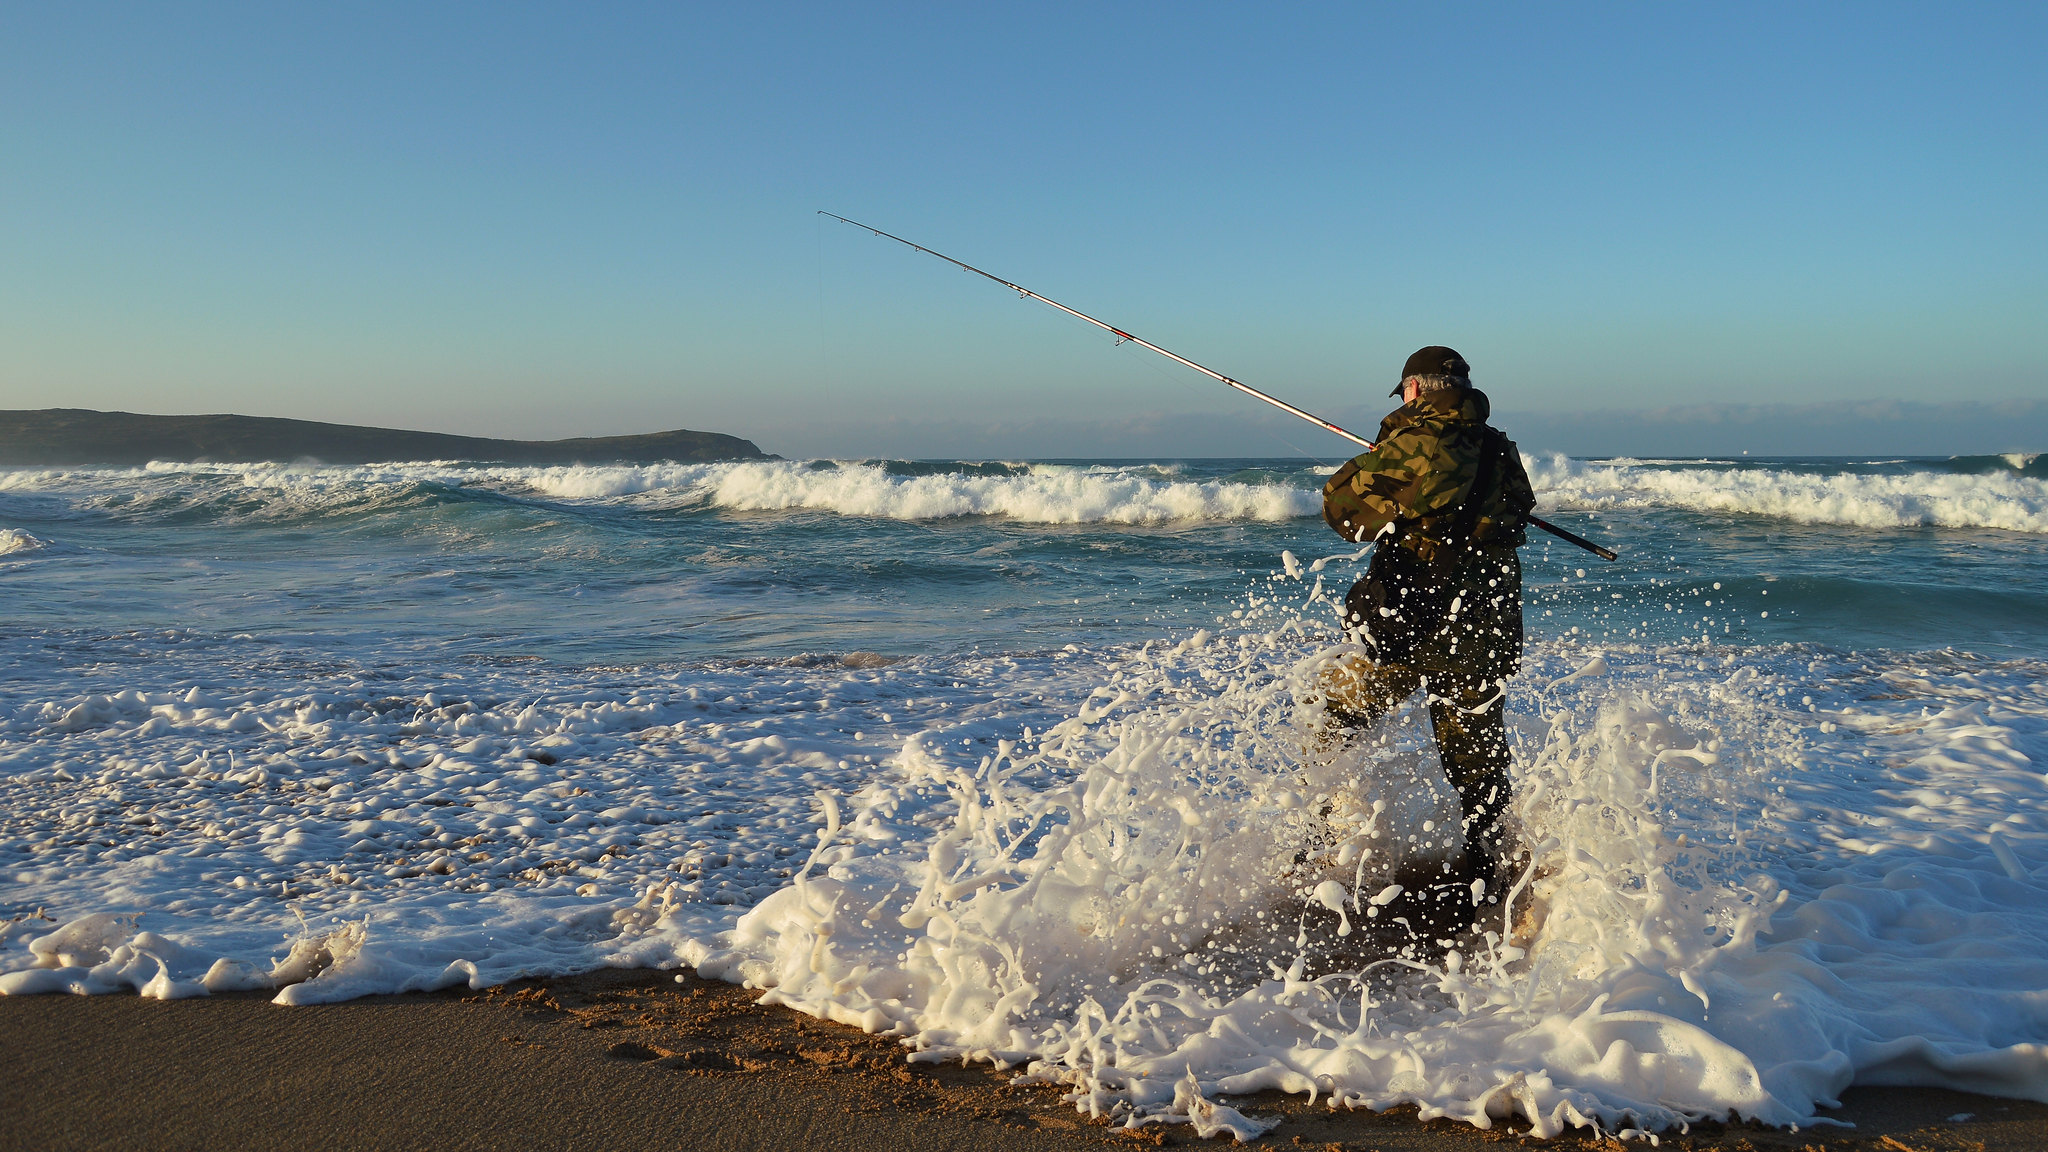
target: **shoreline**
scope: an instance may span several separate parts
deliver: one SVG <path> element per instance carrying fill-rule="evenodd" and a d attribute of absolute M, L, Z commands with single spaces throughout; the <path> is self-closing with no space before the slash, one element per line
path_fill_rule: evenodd
<path fill-rule="evenodd" d="M 760 993 L 685 972 L 609 969 L 566 978 L 528 980 L 492 989 L 373 997 L 329 1005 L 281 1008 L 256 993 L 167 1002 L 120 995 L 0 997 L 0 1075 L 10 1087 L 0 1102 L 0 1146 L 43 1149 L 252 1147 L 291 1141 L 363 1149 L 536 1147 L 762 1149 L 807 1145 L 864 1149 L 1061 1149 L 1205 1142 L 1187 1125 L 1156 1125 L 1132 1131 L 1087 1119 L 1048 1086 L 1015 1086 L 992 1067 L 908 1063 L 898 1043 L 756 1001 Z M 2048 1146 L 2048 1105 L 1932 1088 L 1855 1088 L 1829 1116 L 1856 1126 L 1793 1130 L 1711 1124 L 1660 1134 L 1660 1148 L 1769 1150 L 2032 1149 Z M 1262 1146 L 1455 1152 L 1514 1144 L 1567 1149 L 1624 1147 L 1609 1138 L 1578 1130 L 1548 1142 L 1529 1139 L 1507 1124 L 1486 1132 L 1449 1120 L 1419 1121 L 1412 1106 L 1383 1113 L 1339 1111 L 1295 1097 L 1267 1094 L 1226 1101 L 1250 1115 L 1284 1117 Z"/>

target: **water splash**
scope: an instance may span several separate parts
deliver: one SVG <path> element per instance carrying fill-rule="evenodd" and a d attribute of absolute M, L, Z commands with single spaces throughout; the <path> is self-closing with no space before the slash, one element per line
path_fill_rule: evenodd
<path fill-rule="evenodd" d="M 1249 628 L 1136 650 L 1073 718 L 966 765 L 912 739 L 895 762 L 899 773 L 856 794 L 842 823 L 836 804 L 806 876 L 741 919 L 726 951 L 705 968 L 770 988 L 769 1001 L 906 1038 L 922 1058 L 989 1060 L 1068 1087 L 1078 1108 L 1133 1124 L 1185 1114 L 1194 1096 L 1281 1089 L 1379 1109 L 1403 1102 L 1482 1126 L 1516 1113 L 1546 1135 L 1572 1124 L 1662 1126 L 1733 1114 L 1780 1124 L 1805 1118 L 1812 1101 L 1775 1097 L 1755 1063 L 1707 1027 L 1709 976 L 1726 956 L 1751 952 L 1778 890 L 1749 869 L 1742 826 L 1755 824 L 1763 763 L 1724 748 L 1712 692 L 1682 704 L 1610 685 L 1589 660 L 1564 700 L 1522 697 L 1517 820 L 1535 859 L 1506 907 L 1493 906 L 1476 927 L 1438 939 L 1423 925 L 1378 919 L 1398 897 L 1397 878 L 1459 851 L 1455 798 L 1441 781 L 1417 713 L 1335 756 L 1317 755 L 1313 718 L 1300 704 L 1335 647 L 1324 590 L 1281 575 L 1248 603 Z M 869 850 L 916 810 L 944 811 L 927 847 L 912 855 Z"/>

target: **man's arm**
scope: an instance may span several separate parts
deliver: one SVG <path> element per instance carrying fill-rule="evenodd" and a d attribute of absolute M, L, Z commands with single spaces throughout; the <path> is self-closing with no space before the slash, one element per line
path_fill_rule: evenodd
<path fill-rule="evenodd" d="M 1344 538 L 1359 543 L 1373 538 L 1389 523 L 1428 514 L 1415 506 L 1431 467 L 1426 437 L 1406 428 L 1381 440 L 1374 449 L 1351 460 L 1331 477 L 1324 490 L 1325 521 Z"/>

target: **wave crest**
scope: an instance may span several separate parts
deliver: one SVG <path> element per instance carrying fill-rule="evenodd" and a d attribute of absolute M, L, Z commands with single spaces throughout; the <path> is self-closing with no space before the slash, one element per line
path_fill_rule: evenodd
<path fill-rule="evenodd" d="M 762 512 L 814 512 L 907 522 L 996 516 L 1024 523 L 1130 525 L 1215 521 L 1281 522 L 1318 516 L 1320 469 L 1259 466 L 1205 478 L 1174 465 L 815 460 L 700 464 L 531 466 L 483 466 L 444 462 L 350 466 L 154 464 L 140 469 L 0 470 L 0 494 L 84 497 L 75 510 L 130 519 L 286 522 L 422 508 L 472 500 L 531 500 Z M 1679 509 L 1703 513 L 1775 516 L 1799 522 L 1875 528 L 1946 527 L 2048 533 L 2048 457 L 2015 454 L 1932 460 L 1844 462 L 1608 459 L 1593 461 L 1550 455 L 1523 457 L 1544 510 Z"/>
<path fill-rule="evenodd" d="M 0 474 L 0 492 L 83 492 L 87 507 L 127 517 L 273 521 L 385 510 L 401 504 L 447 500 L 463 490 L 513 497 L 600 503 L 614 501 L 752 511 L 815 511 L 892 520 L 998 517 L 1043 524 L 1140 524 L 1226 520 L 1284 521 L 1318 513 L 1320 494 L 1288 484 L 1280 474 L 1197 480 L 1180 478 L 1172 468 L 963 462 L 814 461 L 652 465 L 478 466 L 444 462 L 347 466 L 156 464 L 136 469 L 25 470 Z M 137 502 L 130 497 L 140 487 L 151 498 Z M 116 499 L 100 501 L 112 480 Z"/>
<path fill-rule="evenodd" d="M 15 529 L 0 528 L 0 556 L 39 550 L 48 546 L 48 542 L 25 532 Z"/>
<path fill-rule="evenodd" d="M 526 471 L 524 482 L 536 491 L 559 498 L 596 499 L 666 492 L 687 502 L 744 511 L 817 510 L 853 516 L 906 520 L 998 516 L 1029 523 L 1067 524 L 1086 523 L 1141 524 L 1204 520 L 1283 521 L 1318 513 L 1320 494 L 1279 484 L 1167 479 L 1155 472 L 1105 467 L 1033 465 L 1025 469 L 957 468 L 922 473 L 879 463 L 774 462 L 626 467 L 575 467 Z"/>
<path fill-rule="evenodd" d="M 1913 527 L 1986 528 L 2048 534 L 2048 482 L 2021 474 L 2018 469 L 1984 472 L 1915 471 L 1894 473 L 1806 472 L 1780 467 L 1654 467 L 1635 461 L 1586 461 L 1553 455 L 1524 459 L 1543 507 L 1576 510 L 1677 508 L 1700 512 L 1769 515 L 1806 523 L 1879 528 Z"/>

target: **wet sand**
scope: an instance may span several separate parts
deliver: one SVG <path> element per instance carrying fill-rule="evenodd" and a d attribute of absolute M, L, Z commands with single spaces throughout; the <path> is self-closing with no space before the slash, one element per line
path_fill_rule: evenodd
<path fill-rule="evenodd" d="M 1199 1143 L 1186 1125 L 1127 1131 L 1083 1118 L 1050 1087 L 1012 1086 L 991 1068 L 907 1063 L 896 1043 L 753 1002 L 756 995 L 728 984 L 647 971 L 606 971 L 568 979 L 528 982 L 487 991 L 369 998 L 336 1005 L 280 1009 L 256 995 L 165 1003 L 117 996 L 0 998 L 0 1148 L 13 1149 L 602 1149 L 1061 1149 Z M 2048 1105 L 1930 1089 L 1853 1089 L 1837 1116 L 1857 1126 L 1799 1131 L 1709 1125 L 1661 1136 L 1661 1148 L 1779 1150 L 2012 1150 L 2048 1148 Z M 1445 1152 L 1516 1145 L 1572 1149 L 1625 1146 L 1584 1132 L 1546 1143 L 1527 1139 L 1510 1126 L 1483 1132 L 1451 1121 L 1420 1122 L 1411 1108 L 1383 1114 L 1339 1111 L 1276 1095 L 1229 1100 L 1249 1114 L 1286 1116 L 1263 1147 Z"/>

